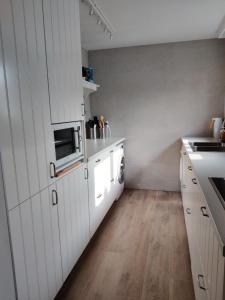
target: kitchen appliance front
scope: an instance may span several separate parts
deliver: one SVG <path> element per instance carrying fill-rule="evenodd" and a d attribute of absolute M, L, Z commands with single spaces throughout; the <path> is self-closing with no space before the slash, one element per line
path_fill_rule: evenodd
<path fill-rule="evenodd" d="M 53 127 L 54 134 L 55 156 L 55 167 L 57 172 L 67 167 L 71 164 L 84 158 L 83 147 L 83 133 L 82 122 L 67 122 L 69 123 L 54 124 Z"/>

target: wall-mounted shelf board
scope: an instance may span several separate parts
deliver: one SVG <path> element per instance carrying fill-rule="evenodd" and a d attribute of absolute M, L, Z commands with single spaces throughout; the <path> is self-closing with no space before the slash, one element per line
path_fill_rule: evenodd
<path fill-rule="evenodd" d="M 96 92 L 100 86 L 92 82 L 89 82 L 82 78 L 82 83 L 84 95 L 85 98 L 89 96 L 92 92 Z"/>

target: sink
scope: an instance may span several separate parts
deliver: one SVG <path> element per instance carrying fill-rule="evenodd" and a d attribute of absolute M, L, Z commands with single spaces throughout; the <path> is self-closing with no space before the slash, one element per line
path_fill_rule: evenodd
<path fill-rule="evenodd" d="M 194 152 L 225 152 L 225 144 L 220 142 L 195 142 L 191 143 L 191 142 L 189 143 L 191 147 Z"/>
<path fill-rule="evenodd" d="M 224 208 L 225 208 L 225 178 L 222 178 L 212 177 L 210 178 L 209 179 L 209 180 L 211 184 L 219 198 Z"/>
<path fill-rule="evenodd" d="M 192 144 L 194 146 L 221 146 L 224 144 L 220 142 L 192 142 L 194 143 L 189 143 Z"/>

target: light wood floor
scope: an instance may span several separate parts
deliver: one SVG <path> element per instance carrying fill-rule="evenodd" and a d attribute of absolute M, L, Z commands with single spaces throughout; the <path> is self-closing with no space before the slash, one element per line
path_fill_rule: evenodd
<path fill-rule="evenodd" d="M 190 261 L 180 193 L 168 192 L 160 192 L 136 190 L 126 190 L 120 200 L 113 205 L 94 238 L 83 255 L 56 300 L 153 300 L 194 300 L 194 296 L 190 266 Z"/>

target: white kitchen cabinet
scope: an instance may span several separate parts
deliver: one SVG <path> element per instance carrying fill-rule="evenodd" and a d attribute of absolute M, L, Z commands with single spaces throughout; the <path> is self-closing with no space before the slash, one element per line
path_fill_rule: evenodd
<path fill-rule="evenodd" d="M 108 152 L 101 153 L 97 156 L 89 161 L 88 165 L 89 177 L 88 181 L 89 189 L 89 198 L 90 220 L 90 228 L 91 236 L 93 235 L 103 219 L 113 202 L 111 197 L 112 189 L 111 181 L 112 177 L 111 169 L 110 152 L 106 151 Z"/>
<path fill-rule="evenodd" d="M 49 174 L 49 162 L 54 158 L 53 138 L 53 134 L 50 127 L 50 114 L 45 51 L 44 30 L 43 26 L 42 5 L 41 1 L 34 1 L 24 0 L 13 1 L 2 0 L 0 4 L 0 10 L 2 41 L 1 49 L 4 53 L 4 60 L 1 64 L 1 76 L 4 80 L 1 86 L 1 95 L 3 95 L 1 102 L 1 124 L 0 128 L 1 134 L 2 161 L 8 208 L 10 209 L 27 199 L 31 197 L 52 183 Z M 1 52 L 0 55 L 2 61 Z"/>
<path fill-rule="evenodd" d="M 48 76 L 51 112 L 51 117 L 52 123 L 57 123 L 82 120 L 82 115 L 83 91 L 81 83 L 81 66 L 82 68 L 81 59 L 80 23 L 79 14 L 79 0 L 44 0 L 43 3 L 44 21 L 46 40 L 46 48 L 47 58 Z"/>
<path fill-rule="evenodd" d="M 224 294 L 224 259 L 222 251 L 222 245 L 203 193 L 193 169 L 191 162 L 184 148 L 181 152 L 182 153 L 181 162 L 182 166 L 181 177 L 181 183 L 182 197 L 188 240 L 190 253 L 192 274 L 195 292 L 196 300 L 202 299 L 219 300 L 223 300 Z"/>
<path fill-rule="evenodd" d="M 58 200 L 59 223 L 62 258 L 63 280 L 65 280 L 69 274 L 88 243 L 90 238 L 89 229 L 89 219 L 88 196 L 87 173 L 85 164 L 84 164 L 59 179 L 56 184 L 56 188 Z"/>
<path fill-rule="evenodd" d="M 54 191 L 55 187 L 54 185 L 24 202 L 9 212 L 9 220 L 12 244 L 12 248 L 14 261 L 18 299 L 21 300 L 31 300 L 35 299 L 39 300 L 54 299 L 62 284 L 62 276 L 61 261 L 58 218 L 58 214 Z"/>

